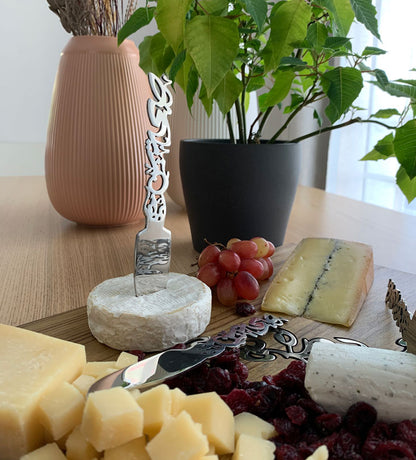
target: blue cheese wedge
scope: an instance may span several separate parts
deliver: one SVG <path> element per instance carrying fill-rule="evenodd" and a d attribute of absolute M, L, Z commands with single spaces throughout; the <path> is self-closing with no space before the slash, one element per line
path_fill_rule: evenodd
<path fill-rule="evenodd" d="M 88 323 L 91 331 L 96 339 L 110 347 L 120 350 L 126 350 L 159 351 L 189 340 L 203 333 L 210 321 L 212 300 L 210 288 L 195 277 L 170 272 L 166 287 L 156 291 L 149 289 L 150 294 L 144 294 L 136 297 L 134 291 L 133 275 L 110 279 L 105 281 L 94 288 L 88 296 L 87 305 Z"/>
<path fill-rule="evenodd" d="M 390 350 L 363 347 L 327 342 L 318 342 L 313 344 L 306 368 L 305 387 L 313 400 L 322 405 L 327 411 L 345 414 L 347 410 L 352 404 L 362 401 L 372 405 L 377 411 L 378 419 L 389 423 L 409 419 L 414 419 L 416 412 L 416 355 Z"/>
<path fill-rule="evenodd" d="M 275 312 L 286 313 L 290 315 L 301 316 L 318 321 L 349 326 L 353 323 L 363 304 L 374 279 L 374 269 L 372 248 L 364 244 L 336 239 L 322 238 L 306 238 L 300 242 L 273 280 L 263 299 L 262 310 Z"/>

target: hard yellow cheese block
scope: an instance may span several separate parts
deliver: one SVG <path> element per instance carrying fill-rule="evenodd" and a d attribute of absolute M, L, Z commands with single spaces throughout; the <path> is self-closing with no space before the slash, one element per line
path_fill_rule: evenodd
<path fill-rule="evenodd" d="M 13 460 L 38 447 L 43 443 L 43 428 L 39 420 L 39 402 L 42 397 L 63 382 L 71 382 L 80 375 L 86 363 L 86 359 L 84 346 L 54 338 L 16 327 L 0 324 L 0 459 L 5 460 Z"/>
<path fill-rule="evenodd" d="M 286 313 L 292 315 L 302 316 L 318 321 L 349 326 L 353 323 L 365 300 L 374 278 L 374 269 L 372 248 L 364 244 L 336 239 L 318 238 L 306 238 L 300 242 L 273 280 L 263 299 L 262 310 Z"/>

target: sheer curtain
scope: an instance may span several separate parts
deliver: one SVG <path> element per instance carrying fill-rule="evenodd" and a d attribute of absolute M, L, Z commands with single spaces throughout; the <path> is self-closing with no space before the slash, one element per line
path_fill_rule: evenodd
<path fill-rule="evenodd" d="M 359 160 L 374 147 L 378 140 L 388 134 L 387 130 L 372 124 L 363 124 L 337 130 L 331 132 L 329 146 L 326 185 L 327 191 L 410 214 L 416 215 L 416 202 L 409 204 L 395 183 L 395 175 L 398 168 L 397 160 L 393 159 L 375 162 L 360 162 Z M 387 51 L 386 55 L 376 56 L 372 64 L 386 71 L 390 81 L 399 78 L 416 79 L 416 72 L 410 70 L 416 67 L 416 49 L 414 45 L 414 18 L 416 14 L 416 0 L 377 0 L 375 4 L 379 13 L 379 29 L 382 41 L 380 42 L 369 34 L 358 34 L 358 28 L 353 26 L 349 36 L 353 39 L 354 49 L 361 50 L 367 45 L 376 46 Z M 370 85 L 369 89 L 362 93 L 354 105 L 361 107 L 368 107 L 372 114 L 380 108 L 402 108 L 403 104 L 400 98 L 390 96 Z M 366 117 L 365 110 L 360 116 Z"/>

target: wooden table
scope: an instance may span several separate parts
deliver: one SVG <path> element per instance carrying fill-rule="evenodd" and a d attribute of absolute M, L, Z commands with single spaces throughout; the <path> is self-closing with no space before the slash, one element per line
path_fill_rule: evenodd
<path fill-rule="evenodd" d="M 49 202 L 43 177 L 2 177 L 0 181 L 0 322 L 13 325 L 21 325 L 32 330 L 84 344 L 88 360 L 112 360 L 120 353 L 97 342 L 89 331 L 85 306 L 88 292 L 103 280 L 132 273 L 134 238 L 143 223 L 115 228 L 91 228 L 70 222 L 57 214 Z M 374 284 L 363 310 L 351 328 L 337 327 L 300 318 L 288 318 L 287 329 L 301 339 L 344 337 L 360 340 L 371 346 L 397 349 L 396 340 L 400 335 L 384 302 L 388 279 L 392 277 L 402 291 L 409 306 L 416 307 L 416 242 L 415 238 L 416 218 L 327 193 L 321 190 L 299 186 L 284 245 L 273 257 L 276 270 L 286 258 L 296 243 L 307 236 L 334 237 L 364 242 L 373 245 L 376 267 Z M 186 212 L 169 200 L 166 226 L 173 232 L 171 271 L 190 274 L 195 272 L 197 253 L 192 247 Z M 220 305 L 214 296 L 211 322 L 205 333 L 211 334 L 248 320 L 235 315 L 234 309 Z M 275 373 L 287 366 L 287 359 L 277 359 L 272 363 L 249 363 L 250 378 L 254 380 L 268 373 Z M 255 305 L 259 305 L 269 282 L 264 282 Z M 277 346 L 270 333 L 267 339 L 268 348 Z"/>
<path fill-rule="evenodd" d="M 106 279 L 131 273 L 133 265 L 133 248 L 135 235 L 144 223 L 114 228 L 91 228 L 73 223 L 60 216 L 52 207 L 48 198 L 43 177 L 1 177 L 0 182 L 0 322 L 13 325 L 22 324 L 85 306 L 88 294 L 93 287 Z M 285 243 L 297 243 L 300 239 L 310 236 L 335 237 L 359 241 L 373 245 L 375 264 L 404 272 L 416 274 L 416 218 L 331 194 L 321 190 L 299 186 L 287 232 Z M 194 273 L 197 254 L 192 247 L 186 212 L 174 203 L 169 201 L 166 225 L 172 232 L 172 272 Z M 409 298 L 407 303 L 416 305 L 416 298 Z"/>

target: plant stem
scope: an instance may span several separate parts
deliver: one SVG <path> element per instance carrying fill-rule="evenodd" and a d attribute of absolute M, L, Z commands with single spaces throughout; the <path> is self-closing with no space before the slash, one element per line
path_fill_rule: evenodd
<path fill-rule="evenodd" d="M 395 129 L 395 127 L 386 124 L 376 120 L 366 119 L 364 120 L 359 117 L 355 117 L 343 123 L 322 128 L 305 135 L 299 137 L 292 140 L 291 142 L 296 143 L 319 134 L 348 126 L 357 123 L 372 123 L 380 125 L 388 129 Z"/>
<path fill-rule="evenodd" d="M 235 140 L 232 123 L 231 120 L 231 115 L 229 111 L 226 115 L 227 126 L 228 128 L 230 140 L 232 144 L 236 144 Z"/>
<path fill-rule="evenodd" d="M 235 107 L 237 116 L 237 120 L 239 133 L 239 139 L 241 143 L 246 143 L 246 141 L 244 129 L 243 120 L 240 102 L 238 98 L 235 102 Z"/>
<path fill-rule="evenodd" d="M 259 126 L 259 134 L 261 135 L 263 128 L 266 122 L 274 107 L 268 107 L 264 113 L 261 119 Z"/>

